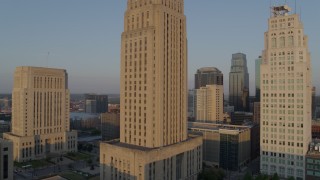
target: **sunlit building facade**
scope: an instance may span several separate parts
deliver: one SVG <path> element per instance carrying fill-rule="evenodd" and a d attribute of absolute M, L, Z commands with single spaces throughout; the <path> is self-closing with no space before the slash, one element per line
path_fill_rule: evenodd
<path fill-rule="evenodd" d="M 66 70 L 58 69 L 22 66 L 16 68 L 14 76 L 14 83 L 12 95 L 12 129 L 10 133 L 4 133 L 3 138 L 13 141 L 13 147 L 14 161 L 23 162 L 32 160 L 45 158 L 49 154 L 60 154 L 68 152 L 73 152 L 77 151 L 77 131 L 70 131 L 70 116 L 69 118 L 70 94 L 68 88 L 68 78 Z"/>
<path fill-rule="evenodd" d="M 155 0 L 128 0 L 124 21 L 124 31 L 121 38 L 121 79 L 120 94 L 121 98 L 120 117 L 120 140 L 111 142 L 104 142 L 100 144 L 100 179 L 110 180 L 131 179 L 196 179 L 202 168 L 202 136 L 188 136 L 187 129 L 187 49 L 186 18 L 184 14 L 184 0 L 169 0 L 165 1 Z"/>
<path fill-rule="evenodd" d="M 304 32 L 303 25 L 298 14 L 290 14 L 290 8 L 286 5 L 282 6 L 272 7 L 272 15 L 268 22 L 268 30 L 265 34 L 265 46 L 261 68 L 261 126 L 261 137 L 260 141 L 261 149 L 261 173 L 271 175 L 276 173 L 282 178 L 293 177 L 297 179 L 304 179 L 305 175 L 305 157 L 308 150 L 308 146 L 311 141 L 311 95 L 312 87 L 311 78 L 310 55 L 308 48 L 308 39 Z"/>

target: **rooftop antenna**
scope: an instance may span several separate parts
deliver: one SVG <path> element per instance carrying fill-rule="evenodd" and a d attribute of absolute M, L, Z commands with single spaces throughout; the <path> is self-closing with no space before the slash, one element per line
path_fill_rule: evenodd
<path fill-rule="evenodd" d="M 297 8 L 297 0 L 295 0 L 295 14 L 297 14 L 296 10 Z"/>
<path fill-rule="evenodd" d="M 51 52 L 47 52 L 46 63 L 46 67 L 48 67 L 48 61 L 50 53 Z"/>

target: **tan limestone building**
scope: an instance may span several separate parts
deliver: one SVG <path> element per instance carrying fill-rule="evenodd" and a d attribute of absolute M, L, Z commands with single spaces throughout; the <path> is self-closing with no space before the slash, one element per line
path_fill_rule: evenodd
<path fill-rule="evenodd" d="M 294 177 L 296 179 L 304 179 L 305 175 L 305 157 L 308 150 L 308 146 L 311 141 L 311 96 L 312 88 L 311 77 L 310 54 L 308 48 L 308 38 L 304 33 L 303 25 L 298 14 L 289 14 L 290 9 L 287 5 L 272 7 L 272 15 L 268 22 L 268 30 L 265 34 L 265 49 L 263 53 L 260 78 L 261 98 L 261 118 L 260 122 L 261 130 L 260 144 L 261 150 L 260 154 L 261 158 L 260 165 L 261 173 L 271 175 L 276 173 L 282 178 Z"/>
<path fill-rule="evenodd" d="M 196 179 L 202 168 L 202 136 L 188 136 L 187 129 L 187 49 L 186 18 L 184 14 L 184 0 L 169 0 L 165 1 L 155 0 L 128 0 L 127 9 L 124 20 L 124 30 L 122 34 L 121 57 L 121 83 L 120 94 L 121 98 L 120 121 L 120 141 L 101 143 L 100 148 L 100 174 L 101 180 L 134 179 L 142 180 L 147 179 Z"/>
<path fill-rule="evenodd" d="M 49 154 L 55 154 L 59 155 L 63 153 L 77 151 L 77 131 L 70 131 L 70 121 L 69 114 L 70 94 L 68 88 L 68 78 L 66 70 L 58 69 L 34 67 L 24 67 L 17 67 L 14 76 L 14 85 L 12 95 L 12 106 L 13 110 L 12 115 L 12 129 L 11 133 L 4 133 L 3 137 L 13 141 L 13 148 L 14 160 L 20 162 L 44 158 Z"/>
<path fill-rule="evenodd" d="M 196 112 L 196 121 L 211 122 L 215 122 L 224 120 L 223 119 L 223 85 L 206 85 L 206 87 L 200 87 L 200 89 L 196 89 L 195 91 L 196 101 L 195 105 L 197 106 L 195 108 Z"/>

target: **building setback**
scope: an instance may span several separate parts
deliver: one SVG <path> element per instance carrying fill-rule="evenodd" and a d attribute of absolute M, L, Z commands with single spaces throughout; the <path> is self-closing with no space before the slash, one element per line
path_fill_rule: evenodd
<path fill-rule="evenodd" d="M 24 67 L 17 67 L 14 76 L 14 83 L 12 95 L 12 132 L 3 134 L 4 139 L 8 139 L 12 141 L 14 146 L 13 148 L 14 160 L 18 162 L 23 162 L 32 160 L 45 158 L 50 153 L 58 154 L 77 151 L 77 131 L 70 131 L 70 115 L 69 111 L 70 103 L 70 94 L 68 88 L 68 79 L 66 70 L 58 69 L 22 66 Z"/>
<path fill-rule="evenodd" d="M 260 124 L 261 128 L 260 151 L 261 158 L 260 165 L 261 173 L 269 175 L 278 174 L 280 178 L 286 178 L 293 177 L 296 179 L 305 179 L 305 158 L 308 150 L 308 146 L 311 141 L 311 97 L 312 88 L 311 77 L 310 54 L 308 48 L 308 38 L 304 33 L 303 25 L 298 14 L 289 14 L 291 8 L 286 5 L 280 6 L 272 7 L 272 15 L 269 19 L 268 24 L 268 30 L 264 35 L 265 39 L 264 42 L 265 48 L 263 52 L 261 70 L 261 120 Z"/>
<path fill-rule="evenodd" d="M 248 111 L 249 109 L 249 76 L 248 72 L 247 65 L 246 55 L 242 53 L 235 53 L 237 54 L 232 54 L 231 67 L 231 69 L 229 75 L 229 105 L 234 106 L 235 111 Z"/>
<path fill-rule="evenodd" d="M 164 1 L 154 0 L 147 1 L 143 0 L 128 0 L 124 21 L 124 31 L 121 37 L 121 52 L 120 117 L 120 140 L 100 143 L 100 180 L 119 179 L 182 179 L 196 180 L 202 168 L 202 136 L 188 136 L 187 129 L 187 49 L 186 18 L 184 14 L 184 0 L 168 0 Z"/>

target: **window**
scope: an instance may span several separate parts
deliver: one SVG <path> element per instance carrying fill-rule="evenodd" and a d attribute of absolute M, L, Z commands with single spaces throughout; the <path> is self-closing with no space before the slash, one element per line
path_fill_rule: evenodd
<path fill-rule="evenodd" d="M 3 179 L 7 179 L 8 177 L 8 155 L 4 155 L 3 158 Z"/>
<path fill-rule="evenodd" d="M 285 47 L 285 37 L 280 37 L 280 42 L 279 46 L 281 47 Z"/>

